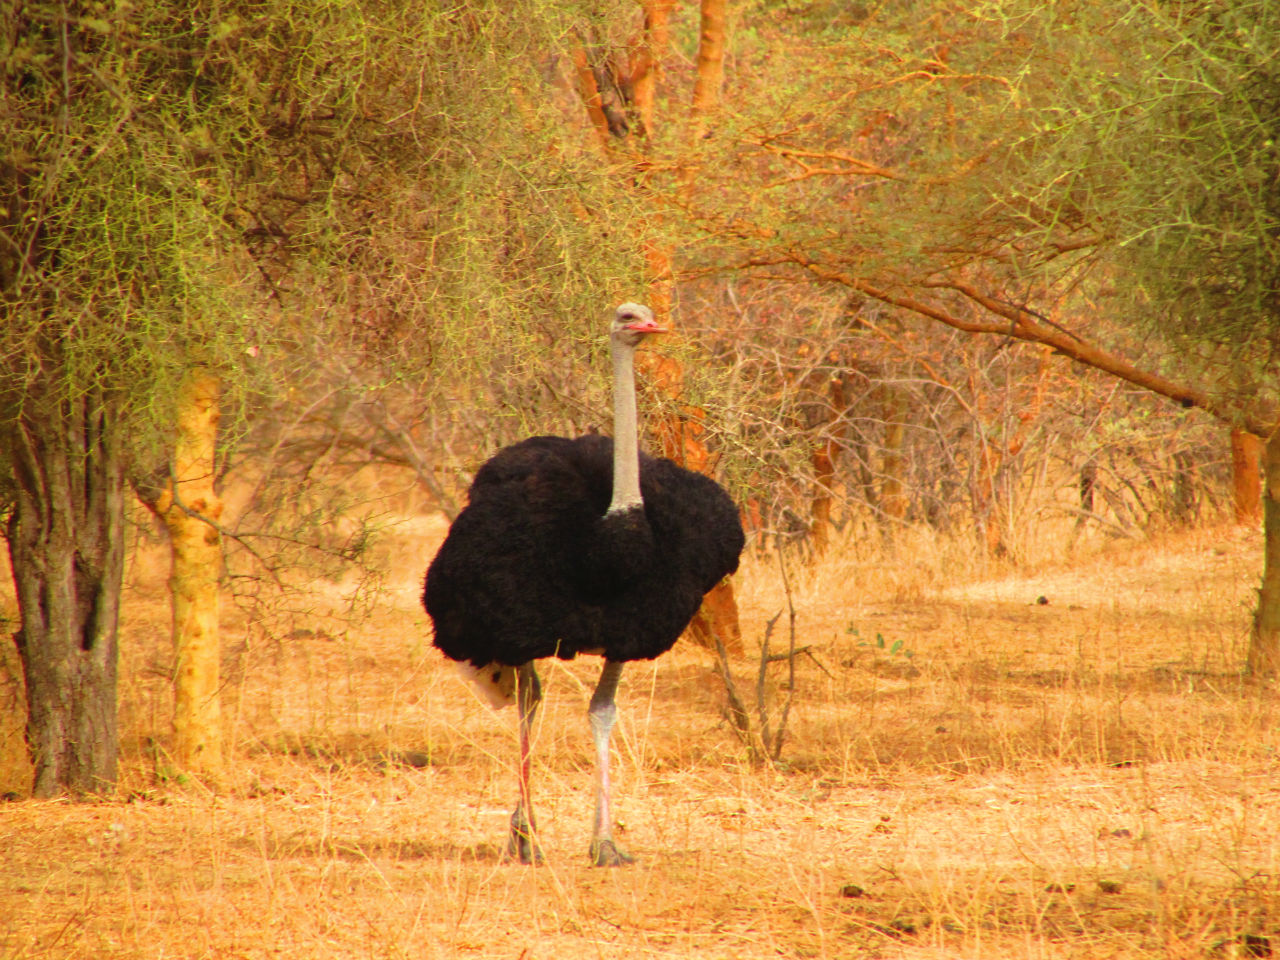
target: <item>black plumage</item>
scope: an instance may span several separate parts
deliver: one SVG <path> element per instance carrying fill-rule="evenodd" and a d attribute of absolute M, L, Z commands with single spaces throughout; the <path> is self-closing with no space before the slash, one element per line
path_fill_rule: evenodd
<path fill-rule="evenodd" d="M 568 659 L 588 650 L 616 661 L 651 659 L 669 650 L 697 611 L 704 594 L 737 567 L 744 537 L 734 502 L 713 480 L 665 460 L 640 456 L 641 507 L 607 514 L 612 488 L 613 440 L 590 434 L 574 439 L 548 436 L 531 438 L 501 451 L 481 468 L 470 487 L 469 501 L 429 569 L 423 601 L 435 624 L 435 643 L 448 657 L 482 667 L 492 662 L 514 666 L 547 656 Z"/>

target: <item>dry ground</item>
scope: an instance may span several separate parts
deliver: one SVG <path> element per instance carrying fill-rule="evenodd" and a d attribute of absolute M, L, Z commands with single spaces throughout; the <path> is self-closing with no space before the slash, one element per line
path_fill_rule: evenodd
<path fill-rule="evenodd" d="M 598 663 L 549 664 L 534 779 L 546 864 L 534 869 L 499 862 L 513 792 L 514 716 L 486 709 L 430 649 L 428 625 L 416 604 L 417 578 L 441 527 L 423 520 L 389 542 L 389 556 L 405 568 L 372 614 L 345 624 L 314 611 L 290 613 L 272 639 L 228 612 L 226 710 L 235 763 L 217 787 L 172 777 L 163 756 L 170 661 L 162 563 L 142 550 L 131 568 L 122 646 L 123 778 L 119 797 L 98 803 L 11 801 L 0 806 L 0 958 L 290 957 L 669 958 L 857 957 L 941 958 L 1265 956 L 1280 948 L 1280 800 L 1275 694 L 1238 678 L 1262 549 L 1257 532 L 1221 527 L 1100 551 L 1032 573 L 981 569 L 926 542 L 902 548 L 897 559 L 849 548 L 809 571 L 791 570 L 796 640 L 812 649 L 798 660 L 787 740 L 779 767 L 752 765 L 723 712 L 723 690 L 705 651 L 683 645 L 655 663 L 634 665 L 624 678 L 615 744 L 618 835 L 639 860 L 625 871 L 586 867 L 592 780 L 585 706 Z M 739 579 L 749 656 L 734 667 L 753 701 L 754 661 L 766 620 L 787 605 L 775 560 L 750 559 Z M 769 689 L 783 697 L 786 664 L 771 665 Z M 789 641 L 785 614 L 771 638 L 775 650 Z"/>

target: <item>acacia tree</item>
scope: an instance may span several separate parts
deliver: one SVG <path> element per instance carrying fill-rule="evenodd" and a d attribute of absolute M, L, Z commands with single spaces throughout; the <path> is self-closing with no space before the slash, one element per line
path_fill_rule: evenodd
<path fill-rule="evenodd" d="M 0 81 L 7 141 L 0 163 L 0 448 L 4 449 L 0 488 L 10 511 L 7 539 L 22 620 L 17 636 L 25 677 L 35 794 L 103 791 L 114 785 L 117 753 L 115 691 L 126 477 L 146 445 L 144 424 L 163 421 L 176 383 L 194 354 L 228 366 L 244 353 L 243 331 L 226 318 L 244 315 L 221 214 L 192 173 L 203 168 L 200 133 L 173 116 L 174 73 L 155 68 L 194 54 L 169 48 L 171 23 L 163 9 L 151 19 L 105 21 L 86 8 L 0 4 Z"/>
<path fill-rule="evenodd" d="M 309 422 L 319 393 L 348 408 L 362 404 L 366 422 L 411 446 L 422 438 L 402 426 L 431 398 L 466 389 L 482 413 L 467 429 L 481 436 L 497 421 L 520 422 L 545 384 L 525 359 L 550 338 L 553 360 L 571 377 L 601 306 L 635 289 L 639 244 L 601 242 L 613 228 L 629 237 L 627 209 L 606 202 L 617 179 L 558 156 L 552 123 L 531 111 L 492 135 L 513 88 L 534 86 L 541 63 L 511 53 L 548 42 L 564 25 L 547 17 L 546 36 L 529 39 L 539 11 L 482 2 L 434 12 L 409 5 L 291 2 L 263 6 L 155 4 L 106 10 L 92 4 L 22 4 L 0 1 L 0 119 L 8 136 L 0 163 L 0 439 L 0 495 L 10 519 L 8 540 L 22 615 L 20 634 L 38 795 L 108 789 L 115 777 L 115 670 L 125 476 L 151 476 L 153 494 L 169 487 L 166 514 L 200 541 L 221 530 L 211 497 L 188 503 L 182 485 L 193 480 L 170 448 L 184 383 L 201 370 L 221 384 L 220 476 L 240 463 L 231 445 L 244 439 L 285 450 L 271 435 L 284 423 Z M 449 378 L 426 377 L 440 355 L 455 357 Z M 211 553 L 193 569 L 209 598 Z M 298 496 L 274 519 L 283 525 L 299 521 Z M 222 518 L 235 543 L 250 542 L 235 519 Z M 435 379 L 434 393 L 403 389 Z M 596 203 L 612 217 L 581 216 Z M 217 620 L 177 616 L 174 624 Z"/>
<path fill-rule="evenodd" d="M 969 326 L 1051 345 L 1059 352 L 1189 406 L 1202 408 L 1238 430 L 1266 437 L 1266 562 L 1248 657 L 1250 671 L 1272 678 L 1280 672 L 1280 506 L 1274 497 L 1280 469 L 1275 378 L 1280 369 L 1275 337 L 1280 328 L 1280 154 L 1280 13 L 1267 3 L 1165 5 L 1127 2 L 1083 7 L 1060 20 L 1038 5 L 1000 4 L 1005 40 L 1019 52 L 1009 84 L 1023 122 L 992 156 L 990 170 L 1004 178 L 1000 186 L 977 192 L 987 216 L 982 226 L 985 249 L 966 233 L 967 264 L 951 262 L 920 285 L 997 320 Z M 1164 371 L 1149 362 L 1135 363 L 1047 320 L 1054 307 L 1107 287 L 1114 291 L 1102 301 L 1120 326 L 1158 340 L 1165 355 Z M 1071 70 L 1053 77 L 1043 51 L 1062 53 L 1065 36 Z"/>
<path fill-rule="evenodd" d="M 1065 10 L 1055 5 L 1003 2 L 918 16 L 919 6 L 847 9 L 829 18 L 780 14 L 767 21 L 768 40 L 741 52 L 737 103 L 751 104 L 723 121 L 700 169 L 699 193 L 682 206 L 704 242 L 686 245 L 685 274 L 733 272 L 841 289 L 910 317 L 923 317 L 969 332 L 1033 343 L 1263 437 L 1275 436 L 1274 332 L 1277 328 L 1277 80 L 1278 12 L 1268 3 L 1165 5 L 1121 0 Z M 1280 513 L 1267 508 L 1268 559 L 1248 665 L 1264 675 L 1280 670 L 1280 569 Z M 803 39 L 830 71 L 768 55 L 780 34 Z M 1159 348 L 1159 362 L 1126 351 L 1139 338 Z"/>

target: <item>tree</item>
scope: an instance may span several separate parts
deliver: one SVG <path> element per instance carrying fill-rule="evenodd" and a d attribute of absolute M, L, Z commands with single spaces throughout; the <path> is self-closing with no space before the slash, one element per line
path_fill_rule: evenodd
<path fill-rule="evenodd" d="M 126 474 L 139 445 L 133 429 L 161 409 L 189 350 L 197 348 L 221 359 L 239 346 L 220 321 L 239 304 L 211 280 L 227 271 L 218 212 L 205 204 L 197 181 L 183 179 L 199 149 L 153 96 L 171 78 L 134 70 L 149 28 L 161 29 L 161 21 L 111 24 L 93 17 L 89 10 L 0 4 L 0 61 L 7 145 L 0 163 L 0 445 L 7 451 L 0 491 L 11 506 L 7 539 L 22 617 L 18 638 L 25 674 L 35 793 L 100 792 L 114 785 L 117 758 L 115 688 Z M 136 28 L 144 38 L 123 36 Z"/>
<path fill-rule="evenodd" d="M 11 518 L 6 536 L 23 620 L 16 637 L 24 669 L 29 717 L 27 739 L 35 761 L 34 793 L 45 797 L 64 788 L 94 793 L 114 785 L 117 753 L 115 692 L 117 645 L 118 585 L 123 569 L 124 461 L 115 413 L 120 400 L 96 385 L 79 397 L 69 397 L 42 371 L 27 381 L 21 398 L 9 393 L 2 441 L 9 451 Z M 48 343 L 45 359 L 58 358 L 57 348 Z"/>
<path fill-rule="evenodd" d="M 115 779 L 115 666 L 125 477 L 151 477 L 174 459 L 168 447 L 192 379 L 215 377 L 223 393 L 219 473 L 231 467 L 236 442 L 260 440 L 307 413 L 274 416 L 295 400 L 315 405 L 316 393 L 377 410 L 411 380 L 426 381 L 438 354 L 468 358 L 432 386 L 436 398 L 463 384 L 482 399 L 488 422 L 465 425 L 476 436 L 519 422 L 543 383 L 530 371 L 511 378 L 556 323 L 551 365 L 571 372 L 590 318 L 635 285 L 638 244 L 601 242 L 614 229 L 632 236 L 626 205 L 600 203 L 612 216 L 581 215 L 615 190 L 617 175 L 590 171 L 562 155 L 548 119 L 533 112 L 507 124 L 510 90 L 534 85 L 541 63 L 508 53 L 548 42 L 564 25 L 519 6 L 477 3 L 439 11 L 367 3 L 149 4 L 142 8 L 0 1 L 0 122 L 6 131 L 0 181 L 0 495 L 9 517 L 8 540 L 22 615 L 20 647 L 27 678 L 29 743 L 36 757 L 35 793 L 106 791 Z M 202 541 L 218 519 L 186 502 L 184 470 L 174 467 L 167 516 Z M 195 566 L 205 604 L 215 603 L 212 549 Z M 334 388 L 340 368 L 359 373 Z M 212 751 L 208 729 L 196 739 Z"/>
<path fill-rule="evenodd" d="M 750 93 L 739 92 L 736 102 L 753 104 L 720 126 L 717 163 L 700 166 L 700 193 L 683 207 L 703 243 L 686 247 L 685 276 L 730 272 L 839 288 L 908 316 L 929 318 L 963 331 L 1036 344 L 1260 436 L 1273 436 L 1276 424 L 1274 332 L 1277 328 L 1277 151 L 1277 13 L 1268 3 L 1167 5 L 1120 1 L 1072 7 L 1010 2 L 922 15 L 917 6 L 851 10 L 826 19 L 778 12 L 761 30 L 775 33 L 739 57 Z M 1248 664 L 1263 675 L 1280 671 L 1280 571 L 1267 567 Z M 828 70 L 768 56 L 780 33 L 803 38 Z M 1125 349 L 1139 339 L 1159 346 L 1162 362 L 1128 360 Z M 1280 539 L 1268 509 L 1268 543 Z"/>

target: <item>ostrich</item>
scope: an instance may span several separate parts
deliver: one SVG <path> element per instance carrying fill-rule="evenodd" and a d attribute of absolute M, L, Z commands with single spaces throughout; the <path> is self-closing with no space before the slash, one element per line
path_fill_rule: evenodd
<path fill-rule="evenodd" d="M 626 302 L 616 309 L 609 336 L 613 373 L 614 440 L 593 434 L 574 438 L 536 436 L 503 449 L 481 467 L 470 486 L 468 506 L 458 516 L 426 575 L 423 603 L 434 624 L 434 645 L 463 668 L 495 708 L 517 702 L 519 721 L 518 803 L 511 816 L 507 857 L 526 864 L 540 860 L 529 790 L 531 726 L 542 694 L 534 660 L 547 657 L 571 659 L 582 652 L 604 656 L 604 665 L 587 710 L 596 753 L 595 808 L 590 857 L 595 866 L 618 866 L 633 861 L 614 841 L 609 806 L 609 739 L 616 717 L 614 697 L 625 661 L 653 659 L 671 648 L 696 612 L 705 593 L 735 570 L 745 541 L 736 506 L 712 479 L 638 452 L 634 374 L 634 351 L 649 334 L 665 332 L 646 306 Z"/>

